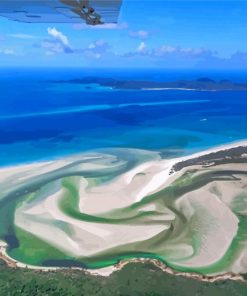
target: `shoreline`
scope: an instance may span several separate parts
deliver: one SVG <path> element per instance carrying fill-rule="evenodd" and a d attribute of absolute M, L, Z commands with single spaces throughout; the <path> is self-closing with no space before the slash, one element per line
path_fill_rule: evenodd
<path fill-rule="evenodd" d="M 7 245 L 3 246 L 3 242 L 0 242 L 0 259 L 4 261 L 9 268 L 13 268 L 26 269 L 34 270 L 42 272 L 69 270 L 76 270 L 84 272 L 95 276 L 99 276 L 108 277 L 112 274 L 123 269 L 127 265 L 133 263 L 140 263 L 145 264 L 150 263 L 161 270 L 165 273 L 175 276 L 179 277 L 183 277 L 193 279 L 202 282 L 209 282 L 211 283 L 219 281 L 228 280 L 246 282 L 246 281 L 241 274 L 227 273 L 216 275 L 202 275 L 198 273 L 192 272 L 186 272 L 178 271 L 166 265 L 163 261 L 156 259 L 139 258 L 127 259 L 120 260 L 117 264 L 99 269 L 87 269 L 79 267 L 48 267 L 36 266 L 22 263 L 13 259 L 6 254 Z"/>
<path fill-rule="evenodd" d="M 225 280 L 227 279 L 244 281 L 243 277 L 239 274 L 229 273 L 221 274 L 213 276 L 209 275 L 202 275 L 195 273 L 185 272 L 181 272 L 174 270 L 166 265 L 162 261 L 155 259 L 146 259 L 142 258 L 138 259 L 121 260 L 118 264 L 111 266 L 99 269 L 87 269 L 75 267 L 48 267 L 29 265 L 15 260 L 8 256 L 7 251 L 7 245 L 4 241 L 0 241 L 0 259 L 4 260 L 9 267 L 16 268 L 26 268 L 33 269 L 41 271 L 54 271 L 64 269 L 81 270 L 95 275 L 108 276 L 114 272 L 123 268 L 127 264 L 132 262 L 151 263 L 158 267 L 165 272 L 178 276 L 183 276 L 193 278 L 197 280 L 202 281 L 213 282 L 219 280 Z M 145 194 L 150 193 L 156 190 L 161 187 L 166 186 L 170 179 L 176 175 L 180 173 L 173 170 L 174 165 L 180 162 L 195 159 L 199 157 L 209 155 L 216 152 L 223 152 L 235 148 L 243 147 L 247 147 L 247 140 L 243 140 L 241 141 L 235 142 L 228 144 L 222 145 L 199 152 L 187 156 L 166 160 L 168 161 L 168 165 L 165 170 L 162 171 L 162 183 L 159 184 L 159 178 L 157 178 L 144 187 Z M 35 167 L 37 170 L 47 164 L 52 166 L 56 161 L 52 162 L 52 161 L 46 162 L 48 161 L 26 165 L 29 167 Z M 73 160 L 73 157 L 57 160 L 63 164 L 68 163 Z M 0 171 L 9 170 L 9 169 L 14 170 L 17 166 L 20 170 L 24 167 L 20 165 L 7 168 L 1 168 Z"/>
<path fill-rule="evenodd" d="M 138 89 L 136 90 L 149 91 L 160 91 L 173 90 L 186 91 L 190 91 L 207 92 L 211 92 L 222 91 L 216 89 L 211 89 L 207 90 L 205 89 L 201 89 L 191 88 L 193 89 L 187 88 L 174 88 L 176 87 L 172 88 L 172 87 L 170 88 L 144 88 Z M 231 89 L 228 90 L 221 90 L 223 91 L 231 91 Z"/>

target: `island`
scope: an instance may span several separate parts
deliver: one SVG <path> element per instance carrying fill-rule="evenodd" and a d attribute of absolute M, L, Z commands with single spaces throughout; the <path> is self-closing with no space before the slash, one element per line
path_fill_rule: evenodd
<path fill-rule="evenodd" d="M 137 90 L 167 90 L 171 89 L 178 90 L 186 90 L 209 91 L 247 91 L 247 83 L 239 83 L 233 82 L 229 80 L 224 80 L 216 81 L 212 79 L 205 77 L 194 80 L 179 80 L 171 82 L 166 81 L 162 82 L 156 81 L 127 80 L 119 80 L 111 78 L 95 77 L 85 77 L 81 79 L 64 80 L 54 81 L 52 82 L 59 83 L 63 83 L 80 84 L 89 86 L 91 84 L 97 84 L 101 86 L 110 88 L 114 89 L 118 89 Z"/>

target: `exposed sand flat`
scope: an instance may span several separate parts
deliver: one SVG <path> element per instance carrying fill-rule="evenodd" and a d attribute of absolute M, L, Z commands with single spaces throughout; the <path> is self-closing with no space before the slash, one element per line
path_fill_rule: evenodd
<path fill-rule="evenodd" d="M 193 219 L 194 220 L 193 229 L 191 234 L 198 242 L 198 246 L 194 246 L 194 256 L 191 258 L 180 263 L 185 266 L 200 267 L 207 266 L 216 262 L 224 256 L 238 230 L 238 219 L 226 205 L 215 195 L 203 189 L 199 189 L 185 195 L 177 201 L 176 205 L 177 209 L 183 213 L 189 221 Z"/>
<path fill-rule="evenodd" d="M 64 193 L 62 190 L 50 196 L 32 208 L 25 211 L 25 208 L 19 208 L 16 213 L 15 222 L 17 226 L 26 230 L 34 235 L 38 235 L 43 240 L 48 242 L 56 247 L 76 256 L 87 256 L 101 252 L 113 247 L 149 239 L 169 227 L 163 223 L 151 225 L 147 228 L 145 224 L 141 225 L 115 224 L 96 223 L 79 220 L 68 216 L 61 211 L 58 206 L 60 200 Z M 67 223 L 71 228 L 73 234 L 70 236 L 54 225 L 49 224 L 50 219 L 57 221 L 62 221 Z M 48 223 L 36 222 L 33 217 L 37 218 L 48 217 Z"/>
<path fill-rule="evenodd" d="M 230 181 L 232 182 L 227 181 L 217 182 L 213 182 L 204 188 L 208 191 L 216 193 L 219 199 L 220 199 L 231 208 L 232 204 L 237 196 L 243 195 L 246 191 L 246 197 L 247 195 L 245 185 L 243 185 L 247 183 L 247 180 L 245 176 L 241 176 L 241 178 L 246 180 L 241 185 L 240 181 Z M 246 208 L 242 208 L 243 212 Z"/>
<path fill-rule="evenodd" d="M 81 200 L 80 207 L 81 211 L 92 214 L 108 211 L 117 208 L 125 207 L 133 203 L 141 200 L 146 196 L 166 187 L 169 184 L 176 178 L 187 170 L 185 168 L 181 173 L 177 173 L 174 177 L 170 174 L 172 168 L 175 163 L 187 160 L 188 159 L 194 158 L 215 152 L 229 149 L 238 146 L 247 145 L 247 141 L 242 141 L 235 144 L 230 144 L 209 149 L 205 152 L 201 152 L 193 154 L 192 155 L 168 160 L 151 161 L 140 165 L 127 172 L 119 177 L 113 182 L 109 184 L 87 189 L 83 187 L 81 192 L 83 197 Z"/>
<path fill-rule="evenodd" d="M 70 164 L 73 164 L 80 161 L 86 169 L 91 169 L 98 168 L 94 161 L 101 159 L 107 156 L 103 154 L 97 153 L 93 153 L 91 154 L 80 154 L 62 159 L 57 160 L 40 162 L 36 163 L 22 165 L 12 166 L 0 168 L 0 184 L 2 185 L 3 182 L 8 181 L 16 182 L 20 181 L 24 181 L 31 177 L 39 176 L 56 170 L 64 167 Z M 100 167 L 107 167 L 104 165 L 100 165 Z M 92 162 L 85 163 L 90 160 Z"/>
<path fill-rule="evenodd" d="M 204 167 L 197 165 L 183 168 L 176 173 L 172 169 L 176 163 L 207 154 L 240 146 L 247 146 L 247 141 L 229 144 L 188 156 L 167 160 L 163 159 L 155 152 L 146 152 L 142 150 L 111 150 L 73 157 L 63 160 L 12 168 L 0 169 L 0 187 L 2 199 L 6 198 L 4 194 L 13 192 L 23 185 L 27 186 L 19 194 L 28 196 L 27 201 L 20 203 L 15 211 L 15 224 L 20 228 L 74 257 L 95 256 L 100 253 L 111 254 L 112 250 L 116 252 L 144 252 L 157 254 L 175 266 L 196 269 L 207 267 L 220 261 L 228 251 L 239 230 L 239 214 L 247 215 L 247 200 L 244 195 L 247 187 L 247 169 L 245 163 L 230 163 Z M 236 249 L 236 253 L 232 259 L 216 271 L 211 272 L 217 274 L 231 272 L 247 272 L 246 237 Z M 218 177 L 201 184 L 198 188 L 194 187 L 194 179 L 199 177 L 203 179 L 205 174 L 209 175 L 217 172 Z M 36 192 L 29 201 L 29 186 Z M 225 171 L 236 172 L 233 176 L 229 175 L 226 179 Z M 191 169 L 195 171 L 186 178 L 185 173 Z M 171 191 L 166 192 L 167 186 L 175 186 Z M 148 197 L 152 194 L 156 194 L 154 199 Z M 175 187 L 180 188 L 178 196 Z M 61 202 L 67 199 L 62 208 Z M 181 182 L 173 183 L 182 178 Z M 192 189 L 186 191 L 187 186 Z M 71 207 L 68 212 L 66 207 Z M 241 172 L 238 176 L 237 170 Z"/>
<path fill-rule="evenodd" d="M 154 162 L 154 161 L 139 165 L 132 170 L 116 178 L 111 182 L 101 185 L 88 188 L 85 180 L 81 179 L 80 194 L 81 198 L 79 204 L 81 212 L 84 212 L 88 214 L 95 214 L 110 211 L 119 208 L 126 207 L 134 203 L 141 201 L 144 197 L 157 191 L 160 187 L 164 185 L 169 176 L 169 173 L 174 162 L 165 160 L 161 160 L 158 162 Z"/>
<path fill-rule="evenodd" d="M 32 177 L 38 175 L 49 172 L 64 166 L 71 162 L 67 161 L 69 160 L 59 160 L 57 161 L 53 161 L 36 163 L 24 165 L 2 168 L 0 170 L 0 182 L 6 181 L 10 181 L 14 179 L 13 177 L 17 176 L 17 180 L 14 181 L 23 181 L 32 176 Z"/>

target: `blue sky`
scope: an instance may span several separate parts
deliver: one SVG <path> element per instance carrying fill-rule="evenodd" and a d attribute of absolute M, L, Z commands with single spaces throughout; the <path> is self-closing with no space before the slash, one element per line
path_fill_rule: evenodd
<path fill-rule="evenodd" d="M 123 0 L 121 12 L 118 25 L 105 25 L 98 27 L 91 27 L 84 24 L 29 24 L 16 22 L 0 17 L 0 66 L 38 66 L 71 67 L 95 67 L 160 68 L 222 69 L 246 69 L 247 63 L 247 1 L 171 1 Z"/>

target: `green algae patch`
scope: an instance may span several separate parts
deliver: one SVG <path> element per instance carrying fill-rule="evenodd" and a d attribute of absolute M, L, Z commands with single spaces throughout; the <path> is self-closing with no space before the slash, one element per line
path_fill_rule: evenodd
<path fill-rule="evenodd" d="M 11 250 L 7 251 L 8 255 L 14 259 L 23 263 L 32 265 L 41 266 L 43 262 L 50 259 L 54 260 L 55 259 L 59 260 L 64 259 L 72 259 L 64 253 L 56 248 L 52 246 L 35 236 L 18 227 L 15 227 L 16 236 L 19 242 L 19 246 Z"/>

